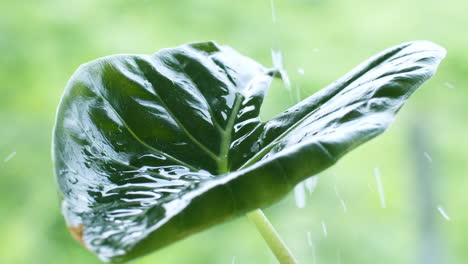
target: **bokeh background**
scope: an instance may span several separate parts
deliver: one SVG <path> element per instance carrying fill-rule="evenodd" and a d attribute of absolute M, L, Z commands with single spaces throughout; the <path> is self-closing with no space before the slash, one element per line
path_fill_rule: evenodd
<path fill-rule="evenodd" d="M 305 191 L 306 205 L 298 209 L 294 193 L 264 211 L 302 263 L 467 263 L 468 259 L 468 141 L 466 137 L 468 108 L 467 100 L 468 78 L 468 0 L 429 1 L 315 0 L 162 1 L 150 0 L 72 0 L 68 1 L 48 0 L 0 1 L 0 264 L 102 263 L 73 240 L 66 229 L 59 208 L 58 195 L 51 164 L 50 145 L 56 107 L 67 80 L 80 64 L 101 57 L 118 53 L 152 53 L 160 49 L 193 41 L 212 40 L 229 45 L 268 66 L 272 66 L 271 48 L 280 49 L 294 87 L 300 87 L 300 95 L 303 99 L 333 81 L 363 60 L 386 48 L 409 40 L 422 39 L 432 40 L 448 49 L 448 55 L 441 65 L 438 74 L 411 98 L 387 133 L 346 156 L 337 165 L 321 174 L 314 192 Z M 251 223 L 244 216 L 234 220 L 212 228 L 133 262 L 137 264 L 171 263 L 277 263 Z M 295 103 L 280 81 L 272 85 L 262 113 L 264 118 L 270 118 Z M 387 207 L 382 208 L 377 189 L 375 167 L 380 171 Z"/>

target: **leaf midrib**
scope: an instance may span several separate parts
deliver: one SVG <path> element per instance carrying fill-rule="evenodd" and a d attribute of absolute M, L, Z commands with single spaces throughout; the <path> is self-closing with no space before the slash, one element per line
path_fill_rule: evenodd
<path fill-rule="evenodd" d="M 205 146 L 188 131 L 182 123 L 174 114 L 169 108 L 165 102 L 163 101 L 161 96 L 157 93 L 155 93 L 155 95 L 159 100 L 161 104 L 168 113 L 177 124 L 182 131 L 186 134 L 189 139 L 203 151 L 210 156 L 213 160 L 217 161 L 221 158 L 215 154 Z"/>
<path fill-rule="evenodd" d="M 230 145 L 231 144 L 232 132 L 236 118 L 240 110 L 241 101 L 242 97 L 238 92 L 235 96 L 234 106 L 230 116 L 225 130 L 220 130 L 221 134 L 220 154 L 220 158 L 218 162 L 218 173 L 221 174 L 227 173 L 229 170 L 229 166 L 228 162 Z"/>

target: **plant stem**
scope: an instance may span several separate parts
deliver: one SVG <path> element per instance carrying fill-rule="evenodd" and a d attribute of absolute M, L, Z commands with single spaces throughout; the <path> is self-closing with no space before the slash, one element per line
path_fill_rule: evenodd
<path fill-rule="evenodd" d="M 267 218 L 261 210 L 262 209 L 257 209 L 248 213 L 247 214 L 248 218 L 255 224 L 258 230 L 264 239 L 267 243 L 269 247 L 276 257 L 280 264 L 296 264 L 298 263 L 288 248 Z"/>

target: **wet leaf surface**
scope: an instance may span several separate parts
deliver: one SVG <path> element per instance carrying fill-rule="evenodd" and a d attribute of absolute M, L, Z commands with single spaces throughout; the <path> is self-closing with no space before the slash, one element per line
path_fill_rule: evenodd
<path fill-rule="evenodd" d="M 81 66 L 70 79 L 59 107 L 54 135 L 53 153 L 59 186 L 63 196 L 62 211 L 74 236 L 104 261 L 119 262 L 134 259 L 194 233 L 257 208 L 268 206 L 284 196 L 299 182 L 329 167 L 350 150 L 380 134 L 389 126 L 407 98 L 425 81 L 433 75 L 440 61 L 445 55 L 444 49 L 428 41 L 415 41 L 393 47 L 369 59 L 343 77 L 269 121 L 264 122 L 258 117 L 263 99 L 276 70 L 268 69 L 228 47 L 211 42 L 193 43 L 160 51 L 153 55 L 117 55 L 99 59 Z"/>

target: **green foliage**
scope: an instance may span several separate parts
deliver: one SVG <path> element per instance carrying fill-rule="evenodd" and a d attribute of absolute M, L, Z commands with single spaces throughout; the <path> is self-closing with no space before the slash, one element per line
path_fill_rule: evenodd
<path fill-rule="evenodd" d="M 80 64 L 109 54 L 126 53 L 152 54 L 157 50 L 187 42 L 214 39 L 220 43 L 228 43 L 267 66 L 271 66 L 270 47 L 282 50 L 285 66 L 294 88 L 299 87 L 302 99 L 328 84 L 364 59 L 386 47 L 413 39 L 429 39 L 445 47 L 449 51 L 436 76 L 424 85 L 402 110 L 394 126 L 377 140 L 364 145 L 318 176 L 318 184 L 313 194 L 307 194 L 306 208 L 296 208 L 292 195 L 264 210 L 301 263 L 312 263 L 312 249 L 307 242 L 307 232 L 311 233 L 317 263 L 345 263 L 374 264 L 377 259 L 382 263 L 416 263 L 421 244 L 417 196 L 414 192 L 413 165 L 409 150 L 408 128 L 415 122 L 425 122 L 430 143 L 427 153 L 432 157 L 431 170 L 437 176 L 434 183 L 437 203 L 443 205 L 452 220 L 444 221 L 434 205 L 432 216 L 438 229 L 442 246 L 449 258 L 445 263 L 464 263 L 468 257 L 465 232 L 468 228 L 467 195 L 468 141 L 464 139 L 468 130 L 466 90 L 468 82 L 467 65 L 468 59 L 466 26 L 468 22 L 468 0 L 430 1 L 387 1 L 305 0 L 275 1 L 277 22 L 272 24 L 270 2 L 249 0 L 229 1 L 207 0 L 202 1 L 94 0 L 66 1 L 49 0 L 25 1 L 0 1 L 0 123 L 0 232 L 4 238 L 0 243 L 0 263 L 29 264 L 94 264 L 101 263 L 92 253 L 81 247 L 70 237 L 62 216 L 50 156 L 51 131 L 54 123 L 56 108 L 68 79 Z M 238 264 L 275 263 L 271 254 L 252 225 L 243 216 L 192 236 L 132 263 L 139 264 L 181 264 L 230 263 L 234 255 Z M 263 104 L 260 116 L 266 121 L 292 106 L 288 92 L 275 80 Z M 381 209 L 372 168 L 378 166 L 381 171 L 388 208 Z M 349 209 L 345 213 L 336 194 L 336 188 Z M 327 224 L 328 236 L 323 235 L 321 221 Z M 15 156 L 7 162 L 2 162 L 14 151 Z M 304 76 L 296 72 L 299 67 L 304 69 Z"/>
<path fill-rule="evenodd" d="M 117 55 L 96 60 L 80 67 L 70 80 L 59 107 L 53 145 L 56 172 L 61 191 L 64 197 L 62 208 L 68 223 L 87 247 L 104 260 L 123 261 L 145 254 L 208 227 L 260 207 L 268 206 L 283 197 L 298 183 L 328 168 L 347 152 L 381 133 L 388 127 L 407 98 L 424 82 L 433 75 L 440 61 L 445 55 L 444 49 L 426 40 L 401 44 L 376 55 L 324 89 L 266 122 L 259 120 L 260 108 L 273 75 L 279 74 L 276 69 L 269 70 L 229 48 L 212 42 L 193 43 L 161 51 L 152 56 L 140 55 Z"/>

